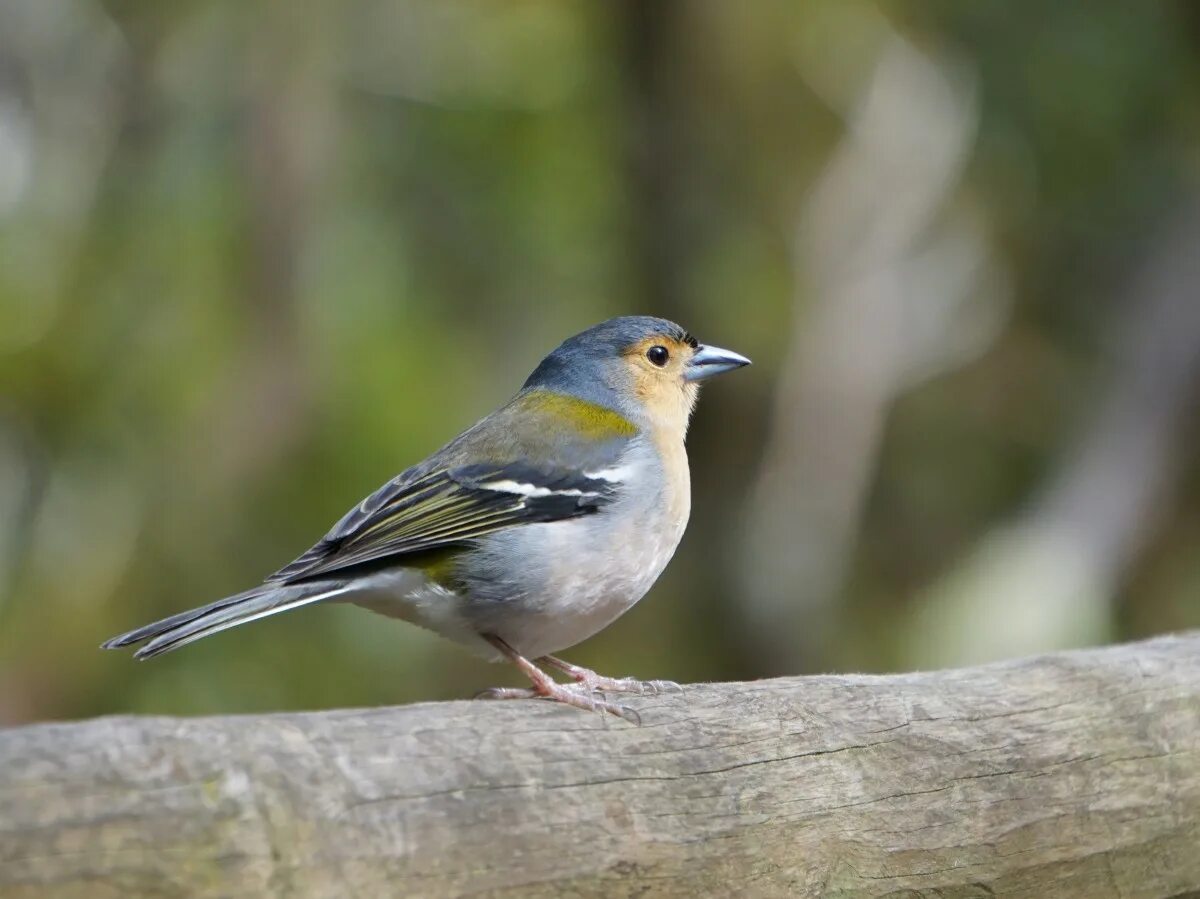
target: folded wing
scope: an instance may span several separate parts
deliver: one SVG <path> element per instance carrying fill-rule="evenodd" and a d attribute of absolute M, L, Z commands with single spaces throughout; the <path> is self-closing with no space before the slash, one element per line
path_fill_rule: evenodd
<path fill-rule="evenodd" d="M 393 556 L 401 556 L 461 544 L 518 524 L 563 520 L 594 513 L 612 500 L 616 486 L 612 481 L 566 470 L 538 470 L 520 462 L 497 466 L 477 465 L 438 470 L 407 480 L 390 482 L 345 516 L 316 546 L 268 579 L 273 582 L 292 583 Z"/>

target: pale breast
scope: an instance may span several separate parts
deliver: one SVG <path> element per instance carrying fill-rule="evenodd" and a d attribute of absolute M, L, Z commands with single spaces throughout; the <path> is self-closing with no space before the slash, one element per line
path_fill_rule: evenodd
<path fill-rule="evenodd" d="M 631 472 L 616 501 L 596 514 L 571 520 L 525 525 L 485 538 L 461 562 L 462 587 L 454 593 L 417 578 L 380 578 L 349 601 L 419 624 L 493 659 L 499 655 L 477 635 L 484 633 L 496 634 L 531 659 L 568 648 L 602 630 L 644 596 L 670 561 L 682 537 L 690 511 L 690 476 L 682 441 L 672 445 L 643 445 L 632 450 L 625 464 Z"/>
<path fill-rule="evenodd" d="M 686 455 L 681 441 L 669 456 L 646 445 L 630 460 L 637 475 L 630 478 L 616 503 L 595 515 L 569 521 L 522 527 L 505 539 L 512 556 L 527 559 L 526 571 L 511 584 L 506 594 L 486 601 L 464 603 L 464 611 L 478 628 L 490 628 L 524 653 L 534 657 L 559 651 L 582 641 L 601 630 L 634 605 L 653 585 L 672 557 L 685 530 L 690 509 L 690 485 Z"/>

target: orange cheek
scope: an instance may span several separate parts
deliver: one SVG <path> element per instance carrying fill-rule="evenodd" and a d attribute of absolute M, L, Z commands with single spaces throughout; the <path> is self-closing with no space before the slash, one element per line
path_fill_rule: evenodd
<path fill-rule="evenodd" d="M 672 361 L 663 369 L 653 368 L 645 358 L 645 350 L 655 343 L 663 342 L 661 338 L 657 338 L 631 352 L 627 360 L 633 372 L 633 390 L 664 439 L 677 440 L 686 434 L 689 419 L 697 398 L 698 390 L 695 384 L 684 381 L 683 373 L 691 353 L 690 348 L 680 344 L 671 343 Z"/>
<path fill-rule="evenodd" d="M 697 392 L 695 386 L 670 377 L 649 377 L 641 380 L 637 388 L 639 397 L 651 419 L 665 436 L 682 436 L 686 433 L 689 418 L 696 399 Z"/>

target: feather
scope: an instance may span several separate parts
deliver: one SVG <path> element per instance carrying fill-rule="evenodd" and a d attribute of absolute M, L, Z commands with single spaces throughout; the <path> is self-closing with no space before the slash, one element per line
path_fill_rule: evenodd
<path fill-rule="evenodd" d="M 106 649 L 119 648 L 150 640 L 135 653 L 135 658 L 146 659 L 168 652 L 213 634 L 245 623 L 339 595 L 350 588 L 340 582 L 325 582 L 290 587 L 262 586 L 150 624 L 114 638 L 101 645 Z"/>
<path fill-rule="evenodd" d="M 595 513 L 613 501 L 630 472 L 623 466 L 627 451 L 637 438 L 637 430 L 617 413 L 580 399 L 536 389 L 522 392 L 512 403 L 480 422 L 421 465 L 408 470 L 382 486 L 344 516 L 321 541 L 268 579 L 269 584 L 295 584 L 394 557 L 401 566 L 406 555 L 459 546 L 506 528 L 531 523 L 565 520 Z"/>

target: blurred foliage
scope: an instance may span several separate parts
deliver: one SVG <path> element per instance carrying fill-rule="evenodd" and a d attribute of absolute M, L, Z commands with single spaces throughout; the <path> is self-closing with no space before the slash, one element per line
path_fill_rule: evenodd
<path fill-rule="evenodd" d="M 568 657 L 614 674 L 713 680 L 848 666 L 878 670 L 932 660 L 908 626 L 923 596 L 1059 476 L 1121 370 L 1122 341 L 1144 297 L 1129 287 L 1180 210 L 1195 202 L 1200 131 L 1200 17 L 1189 3 L 1066 2 L 1054 5 L 836 0 L 794 3 L 363 0 L 292 7 L 276 3 L 14 0 L 0 5 L 0 723 L 127 711 L 182 713 L 322 707 L 460 697 L 519 678 L 414 628 L 351 608 L 315 608 L 235 630 L 143 666 L 95 647 L 112 633 L 243 588 L 298 555 L 357 499 L 497 406 L 560 339 L 612 314 L 660 313 L 758 363 L 706 390 L 689 441 L 695 497 L 692 524 L 675 561 L 644 603 Z M 743 625 L 742 574 L 757 561 L 744 536 L 765 444 L 790 409 L 780 373 L 801 349 L 815 284 L 796 239 L 816 182 L 853 132 L 854 112 L 886 50 L 898 40 L 931 58 L 972 103 L 966 157 L 941 206 L 974 222 L 1007 289 L 994 332 L 969 357 L 895 391 L 869 461 L 820 639 L 786 663 L 760 651 L 755 631 Z M 1114 639 L 1200 625 L 1200 471 L 1192 377 L 1169 381 L 1183 395 L 1172 423 L 1173 453 L 1150 513 L 1130 527 L 1112 589 L 1094 600 Z M 803 588 L 773 584 L 785 603 Z M 837 397 L 837 373 L 816 379 Z"/>

